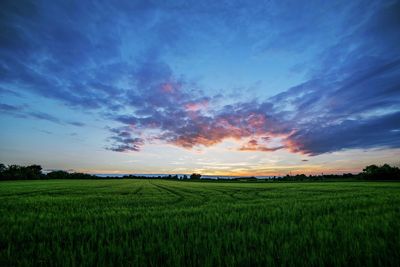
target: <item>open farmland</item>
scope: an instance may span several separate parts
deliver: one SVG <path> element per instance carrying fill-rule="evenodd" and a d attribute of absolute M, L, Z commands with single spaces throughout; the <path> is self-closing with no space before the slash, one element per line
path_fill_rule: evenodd
<path fill-rule="evenodd" d="M 386 182 L 271 183 L 267 182 L 250 183 L 230 182 L 188 182 L 153 180 L 45 180 L 41 181 L 9 181 L 0 183 L 0 266 L 26 265 L 79 266 L 107 265 L 112 266 L 130 265 L 143 266 L 295 266 L 399 266 L 400 259 L 400 183 Z"/>

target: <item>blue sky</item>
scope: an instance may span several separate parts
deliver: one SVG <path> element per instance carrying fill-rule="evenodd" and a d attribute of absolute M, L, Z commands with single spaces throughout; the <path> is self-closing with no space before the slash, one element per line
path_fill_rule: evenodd
<path fill-rule="evenodd" d="M 41 164 L 47 169 L 61 169 L 91 172 L 186 173 L 197 171 L 204 174 L 237 175 L 279 175 L 291 172 L 313 173 L 358 171 L 367 164 L 387 162 L 398 166 L 400 150 L 400 1 L 94 1 L 2 1 L 0 13 L 0 120 L 2 127 L 0 134 L 0 161 L 9 164 Z"/>

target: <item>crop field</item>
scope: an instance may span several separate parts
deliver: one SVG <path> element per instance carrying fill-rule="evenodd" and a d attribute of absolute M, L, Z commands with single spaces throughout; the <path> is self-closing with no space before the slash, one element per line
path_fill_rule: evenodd
<path fill-rule="evenodd" d="M 281 183 L 259 182 L 254 183 L 238 182 L 188 182 L 157 180 L 43 180 L 39 181 L 14 181 L 0 182 L 0 266 L 97 266 L 282 266 L 400 266 L 400 182 L 325 182 Z"/>

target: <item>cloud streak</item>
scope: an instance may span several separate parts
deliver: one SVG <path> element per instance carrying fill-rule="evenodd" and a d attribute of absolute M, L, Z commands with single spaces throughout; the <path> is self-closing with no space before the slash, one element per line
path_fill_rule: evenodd
<path fill-rule="evenodd" d="M 66 120 L 62 120 L 50 114 L 38 111 L 34 111 L 30 109 L 27 105 L 22 106 L 18 106 L 0 103 L 0 110 L 3 114 L 7 114 L 13 116 L 17 118 L 27 118 L 46 121 L 62 125 L 70 125 L 78 127 L 82 127 L 86 125 L 85 124 L 81 122 Z"/>

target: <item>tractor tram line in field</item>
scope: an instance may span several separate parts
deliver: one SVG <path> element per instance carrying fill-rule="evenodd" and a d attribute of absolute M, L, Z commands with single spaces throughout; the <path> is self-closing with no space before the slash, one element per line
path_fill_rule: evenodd
<path fill-rule="evenodd" d="M 398 266 L 400 255 L 400 182 L 307 182 L 269 183 L 182 181 L 151 179 L 125 179 L 118 180 L 5 181 L 0 184 L 0 266 L 33 266 L 44 265 L 65 266 L 78 265 L 91 266 L 96 265 L 119 266 L 125 265 L 144 266 L 349 266 Z"/>

